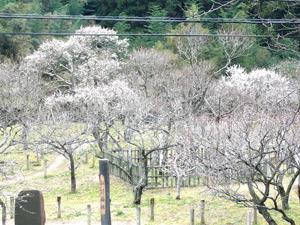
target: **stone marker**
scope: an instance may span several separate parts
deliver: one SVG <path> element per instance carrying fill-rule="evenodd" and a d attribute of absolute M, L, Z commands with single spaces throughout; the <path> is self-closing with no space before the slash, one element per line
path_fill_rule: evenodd
<path fill-rule="evenodd" d="M 45 225 L 46 217 L 45 219 L 44 203 L 43 196 L 41 192 L 36 190 L 29 190 L 27 191 L 21 191 L 15 201 L 15 225 Z"/>

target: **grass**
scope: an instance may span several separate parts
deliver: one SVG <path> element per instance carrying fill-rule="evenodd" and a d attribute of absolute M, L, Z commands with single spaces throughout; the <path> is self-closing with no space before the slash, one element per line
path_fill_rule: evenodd
<path fill-rule="evenodd" d="M 143 196 L 142 203 L 142 220 L 144 225 L 182 225 L 189 224 L 189 213 L 191 207 L 195 209 L 196 222 L 199 222 L 199 204 L 201 199 L 206 200 L 206 221 L 208 225 L 241 224 L 246 224 L 247 209 L 234 203 L 211 195 L 202 187 L 184 188 L 182 191 L 182 200 L 175 200 L 175 189 L 146 190 Z M 44 195 L 47 220 L 54 221 L 57 215 L 57 195 L 62 197 L 62 221 L 81 221 L 86 219 L 87 204 L 91 204 L 93 213 L 93 222 L 99 221 L 99 197 L 98 168 L 90 168 L 90 164 L 82 164 L 77 171 L 78 191 L 76 194 L 70 193 L 70 187 L 69 174 L 67 165 L 63 165 L 56 171 L 49 174 L 48 178 L 39 177 L 32 180 L 24 181 L 23 185 L 15 185 L 10 189 L 16 194 L 23 189 L 37 189 L 42 191 Z M 132 202 L 133 199 L 132 188 L 127 184 L 115 177 L 111 177 L 111 212 L 113 221 L 134 221 L 135 215 L 135 208 Z M 294 190 L 291 200 L 291 209 L 288 213 L 295 219 L 296 224 L 300 224 L 300 206 Z M 151 198 L 155 198 L 155 222 L 149 222 L 150 215 L 149 202 Z M 275 217 L 280 225 L 285 225 L 277 214 Z M 259 225 L 267 225 L 259 215 Z"/>

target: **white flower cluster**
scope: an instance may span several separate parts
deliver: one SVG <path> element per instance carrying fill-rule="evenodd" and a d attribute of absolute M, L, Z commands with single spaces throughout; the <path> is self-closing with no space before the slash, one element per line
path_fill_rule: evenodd
<path fill-rule="evenodd" d="M 248 99 L 251 101 L 260 101 L 271 104 L 282 101 L 286 101 L 288 99 L 289 102 L 295 100 L 293 97 L 295 91 L 289 79 L 278 74 L 273 71 L 264 69 L 255 69 L 248 73 L 240 66 L 232 66 L 227 69 L 227 77 L 223 78 L 220 82 L 221 89 L 228 88 L 237 93 L 244 99 Z"/>
<path fill-rule="evenodd" d="M 118 115 L 122 115 L 130 113 L 134 108 L 138 106 L 140 102 L 139 95 L 134 92 L 128 85 L 127 83 L 122 81 L 117 80 L 112 82 L 108 85 L 103 85 L 96 87 L 92 86 L 80 87 L 74 90 L 75 94 L 61 94 L 53 95 L 47 98 L 45 104 L 50 109 L 55 109 L 61 112 L 65 110 L 72 111 L 76 114 L 80 114 L 84 117 L 91 117 L 100 115 L 104 118 L 110 117 L 117 117 Z"/>
<path fill-rule="evenodd" d="M 80 79 L 80 83 L 79 86 L 92 85 L 96 85 L 100 83 L 107 83 L 114 78 L 114 77 L 120 69 L 120 65 L 121 63 L 117 60 L 105 59 L 89 58 L 85 64 L 79 65 L 77 70 L 75 71 L 75 75 L 77 79 Z"/>
<path fill-rule="evenodd" d="M 83 27 L 76 31 L 77 34 L 85 34 L 88 36 L 74 36 L 70 37 L 69 42 L 72 43 L 77 43 L 85 49 L 92 49 L 95 51 L 101 50 L 99 51 L 107 50 L 111 52 L 112 49 L 115 53 L 122 54 L 127 53 L 127 48 L 129 47 L 128 40 L 126 39 L 119 39 L 119 38 L 116 34 L 116 31 L 109 29 L 103 28 L 100 26 L 90 26 L 88 27 Z M 89 34 L 99 34 L 99 36 L 89 36 Z M 104 34 L 101 37 L 100 34 Z M 116 36 L 108 36 L 110 35 L 114 35 Z"/>
<path fill-rule="evenodd" d="M 66 42 L 54 39 L 53 40 L 47 41 L 41 44 L 37 51 L 26 57 L 25 58 L 21 68 L 28 71 L 35 72 L 39 72 L 44 70 L 49 67 L 53 68 L 54 65 L 58 63 L 56 62 L 61 59 L 62 55 L 65 51 L 65 43 Z"/>
<path fill-rule="evenodd" d="M 57 40 L 51 40 L 44 43 L 32 54 L 26 57 L 22 66 L 22 70 L 43 75 L 47 74 L 47 75 L 52 77 L 51 80 L 56 80 L 60 82 L 63 82 L 64 86 L 80 86 L 85 85 L 88 83 L 101 83 L 102 79 L 104 83 L 120 68 L 120 57 L 127 54 L 128 42 L 126 39 L 120 40 L 118 36 L 105 36 L 110 34 L 117 34 L 114 30 L 103 28 L 99 26 L 80 28 L 76 33 L 81 34 L 86 34 L 87 36 L 71 36 L 67 41 Z M 91 34 L 103 34 L 104 36 L 89 36 Z"/>

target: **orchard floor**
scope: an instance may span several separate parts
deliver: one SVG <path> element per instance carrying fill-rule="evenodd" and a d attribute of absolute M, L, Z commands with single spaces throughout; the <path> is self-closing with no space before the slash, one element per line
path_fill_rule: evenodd
<path fill-rule="evenodd" d="M 44 198 L 47 221 L 46 225 L 86 225 L 87 211 L 87 205 L 90 204 L 92 208 L 92 225 L 100 224 L 99 207 L 99 194 L 98 173 L 97 162 L 93 168 L 91 160 L 86 164 L 82 163 L 77 170 L 77 193 L 70 193 L 69 173 L 67 163 L 56 156 L 52 156 L 49 161 L 50 170 L 46 179 L 43 176 L 43 167 L 41 166 L 34 168 L 34 173 L 26 172 L 21 183 L 8 183 L 6 192 L 10 195 L 16 196 L 18 192 L 24 189 L 36 189 L 42 191 Z M 175 190 L 171 188 L 167 189 L 151 190 L 146 190 L 143 196 L 141 208 L 142 214 L 142 225 L 189 225 L 190 208 L 195 208 L 195 220 L 197 225 L 200 223 L 199 203 L 203 198 L 206 202 L 206 211 L 205 209 L 206 223 L 209 225 L 241 225 L 246 224 L 248 209 L 242 206 L 215 196 L 210 193 L 203 187 L 198 187 L 194 188 L 186 188 L 182 189 L 182 200 L 175 200 Z M 135 225 L 136 212 L 135 207 L 132 203 L 133 199 L 132 187 L 118 178 L 111 176 L 111 212 L 113 225 Z M 300 205 L 294 189 L 290 201 L 291 209 L 287 212 L 296 222 L 296 224 L 300 224 Z M 151 198 L 155 198 L 155 221 L 150 221 L 150 215 L 149 202 Z M 62 196 L 62 218 L 57 220 L 57 197 Z M 279 225 L 289 225 L 284 223 L 279 215 L 274 215 Z M 258 221 L 258 225 L 267 225 L 259 214 Z M 8 225 L 13 225 L 13 221 L 9 221 Z M 35 173 L 39 175 L 31 175 Z"/>

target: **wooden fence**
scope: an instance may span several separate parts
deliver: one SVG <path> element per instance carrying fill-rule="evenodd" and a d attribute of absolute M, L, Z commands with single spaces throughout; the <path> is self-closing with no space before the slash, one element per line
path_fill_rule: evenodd
<path fill-rule="evenodd" d="M 131 151 L 131 155 L 128 154 L 128 152 L 123 153 L 124 155 L 116 153 L 101 152 L 99 155 L 100 158 L 105 158 L 109 160 L 110 166 L 110 174 L 111 174 L 127 182 L 130 182 L 130 176 L 134 182 L 138 181 L 140 177 L 140 173 L 139 162 L 138 151 L 134 150 L 136 151 Z M 162 170 L 162 166 L 156 166 L 151 163 L 151 157 L 149 157 L 148 178 L 148 184 L 147 189 L 160 188 L 165 188 L 176 187 L 177 182 L 177 178 Z M 199 186 L 202 178 L 195 176 L 189 176 L 182 180 L 181 187 L 192 187 Z"/>

